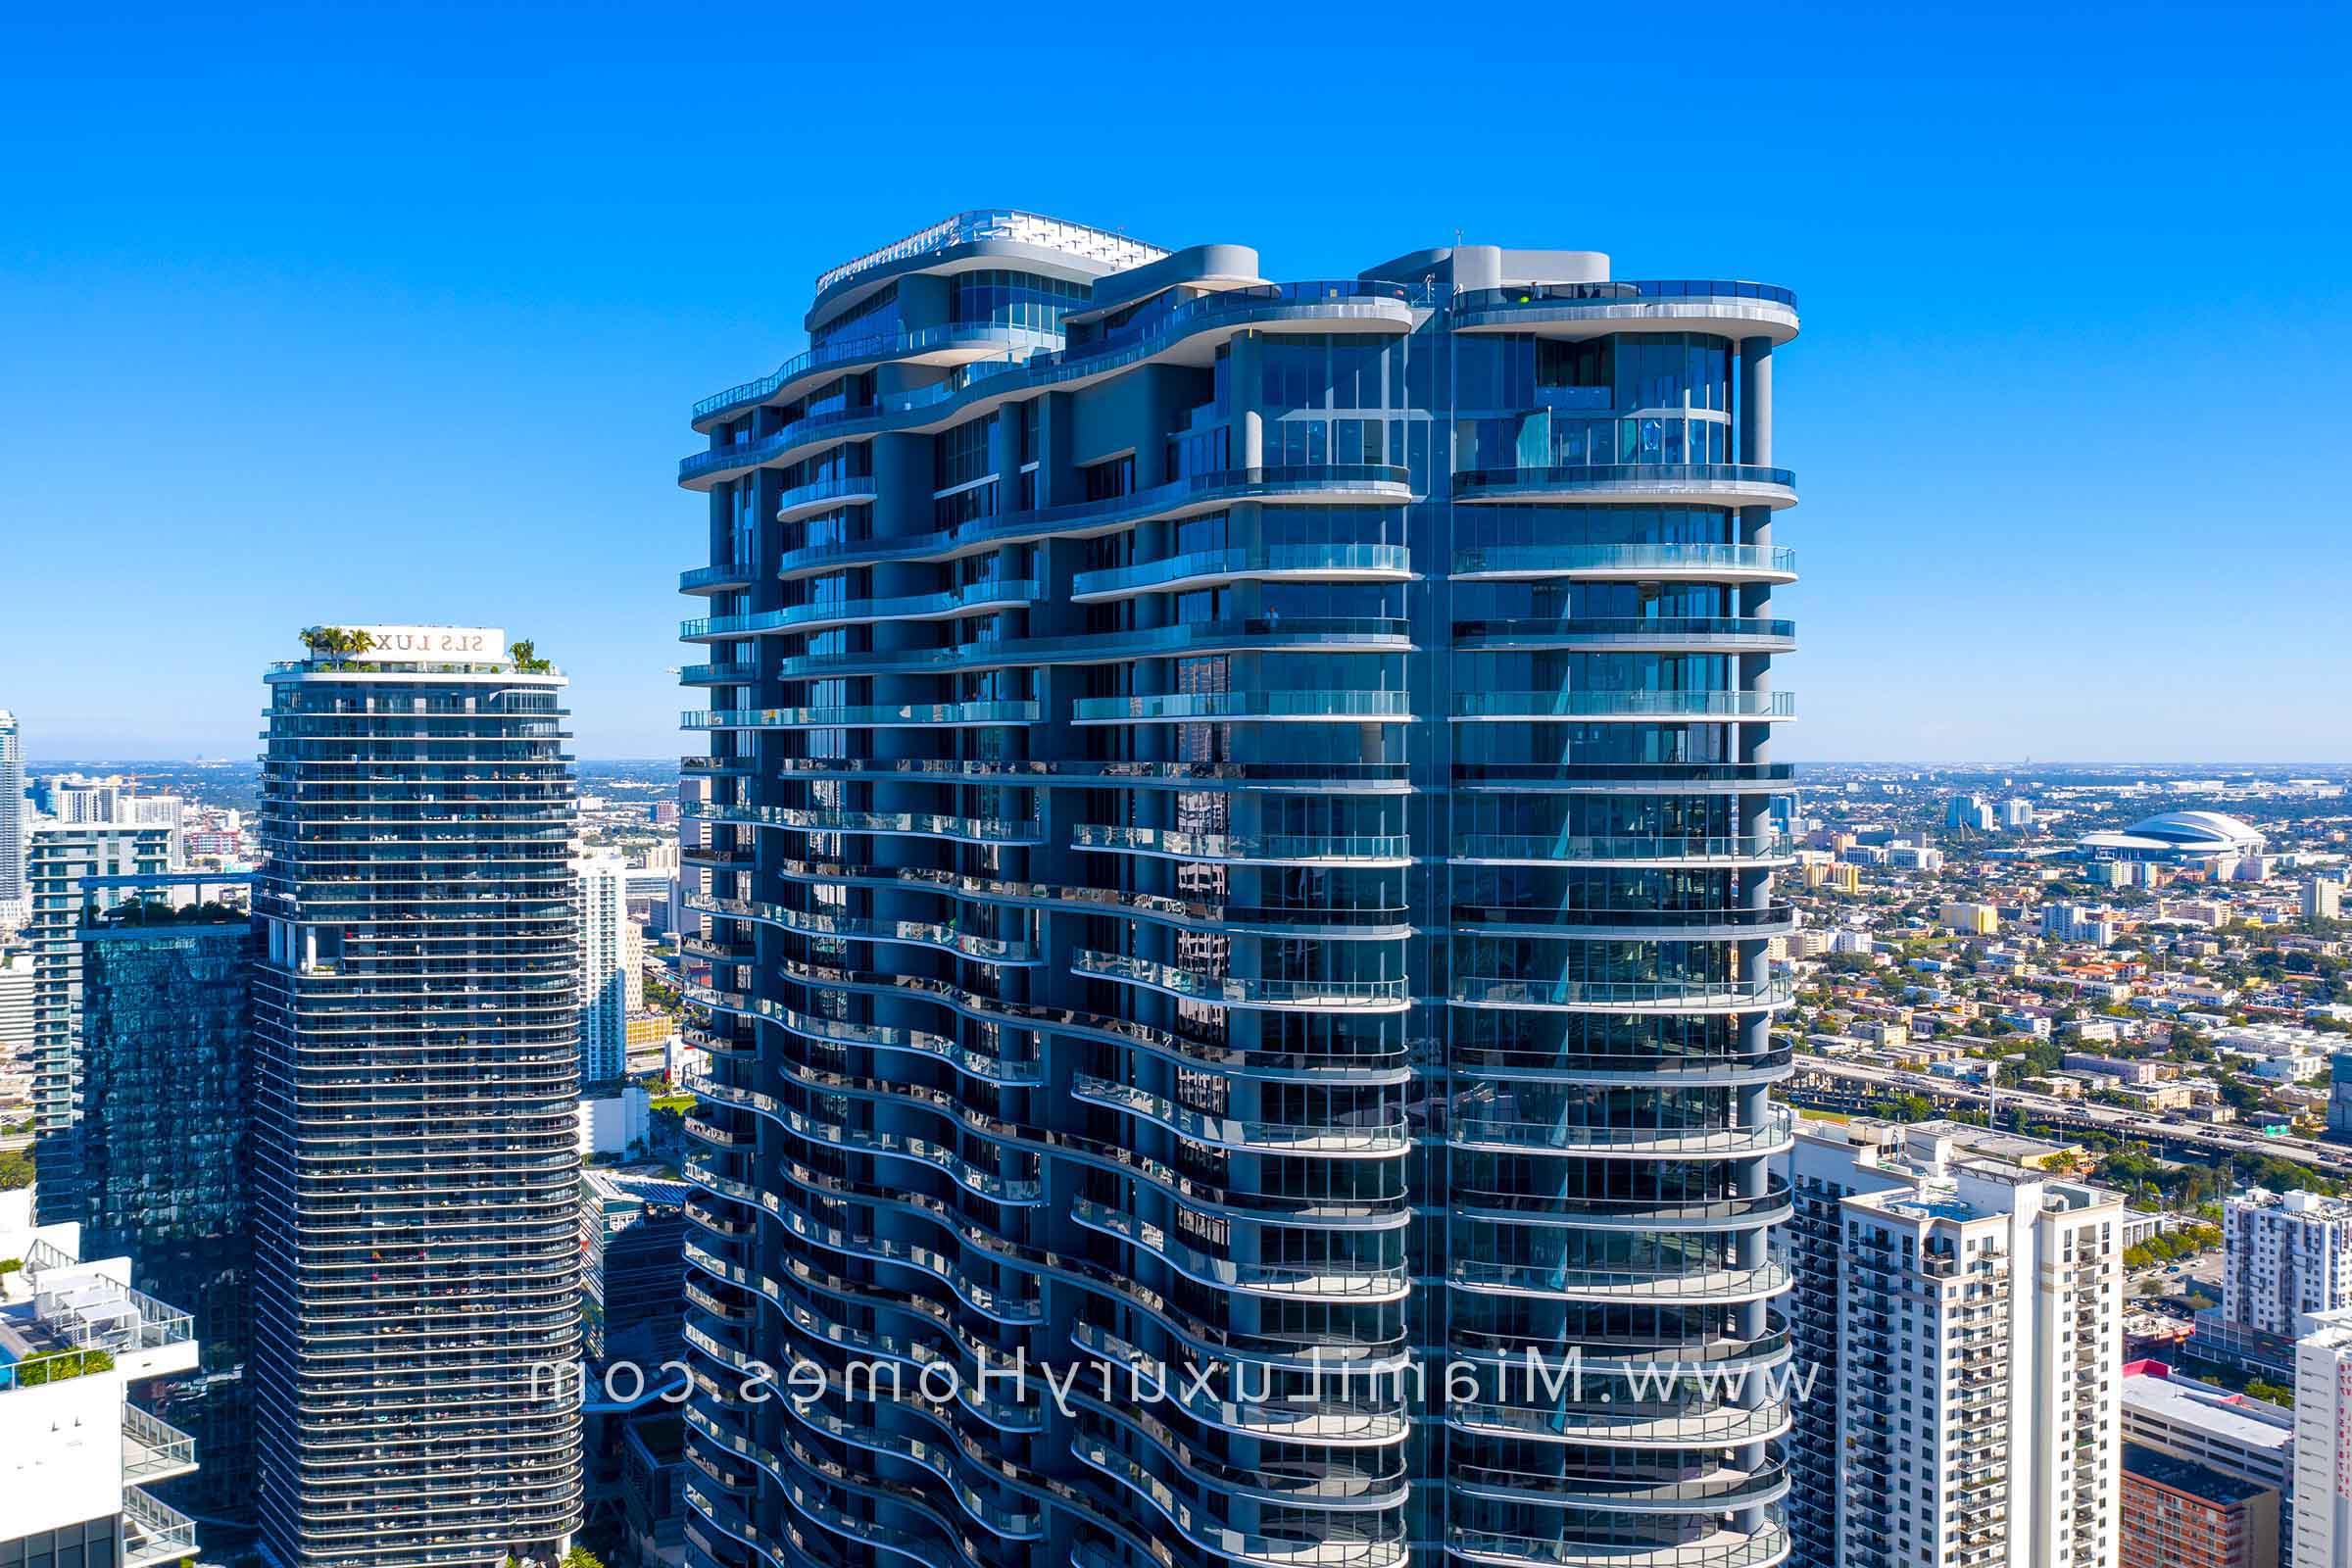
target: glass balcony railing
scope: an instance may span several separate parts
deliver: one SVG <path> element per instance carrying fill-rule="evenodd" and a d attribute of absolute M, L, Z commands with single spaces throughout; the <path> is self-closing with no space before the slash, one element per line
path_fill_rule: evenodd
<path fill-rule="evenodd" d="M 1532 577 L 1585 574 L 1636 577 L 1645 573 L 1702 576 L 1717 572 L 1733 576 L 1792 579 L 1795 573 L 1795 552 L 1784 548 L 1750 545 L 1674 542 L 1590 545 L 1564 543 L 1486 546 L 1456 551 L 1451 571 L 1455 577 Z"/>
<path fill-rule="evenodd" d="M 1072 826 L 1072 848 L 1133 852 L 1169 858 L 1214 861 L 1280 863 L 1408 863 L 1413 854 L 1408 835 L 1238 835 L 1200 834 L 1143 827 L 1080 824 Z"/>
<path fill-rule="evenodd" d="M 977 701 L 951 704 L 690 710 L 681 714 L 682 729 L 777 729 L 928 727 L 981 727 L 1004 724 L 1025 725 L 1041 721 L 1040 704 L 1020 701 Z"/>
<path fill-rule="evenodd" d="M 756 568 L 748 563 L 729 563 L 690 569 L 681 573 L 679 592 L 688 594 L 707 593 L 725 589 L 746 587 L 756 580 Z"/>
<path fill-rule="evenodd" d="M 818 345 L 785 361 L 774 372 L 698 401 L 690 417 L 697 423 L 728 410 L 764 402 L 795 381 L 841 367 L 909 359 L 951 350 L 991 348 L 1009 354 L 1060 345 L 1061 333 L 988 322 L 955 323 L 893 334 L 876 334 Z"/>
<path fill-rule="evenodd" d="M 1361 505 L 1401 504 L 1411 499 L 1409 470 L 1386 466 L 1312 464 L 1202 472 L 1121 496 L 983 516 L 932 532 L 858 541 L 828 542 L 784 553 L 778 569 L 787 578 L 843 565 L 956 558 L 997 546 L 1206 511 L 1221 503 L 1291 498 Z"/>
<path fill-rule="evenodd" d="M 1449 1140 L 1456 1146 L 1555 1152 L 1609 1152 L 1664 1157 L 1755 1155 L 1787 1148 L 1793 1134 L 1793 1115 L 1786 1106 L 1771 1105 L 1760 1126 L 1749 1128 L 1694 1127 L 1592 1127 L 1565 1121 L 1525 1119 L 1510 1107 L 1454 1109 L 1449 1120 Z"/>
<path fill-rule="evenodd" d="M 1247 1007 L 1322 1009 L 1365 1008 L 1390 1011 L 1406 1004 L 1409 985 L 1405 979 L 1296 979 L 1215 976 L 1126 956 L 1077 950 L 1071 954 L 1071 972 L 1127 982 L 1188 998 Z"/>
<path fill-rule="evenodd" d="M 1794 644 L 1793 620 L 1724 616 L 1663 616 L 1659 617 L 1535 617 L 1456 622 L 1453 629 L 1457 645 L 1484 646 L 1645 647 L 1667 646 L 1729 647 L 1769 646 L 1776 651 Z"/>
<path fill-rule="evenodd" d="M 1718 836 L 1590 836 L 1567 834 L 1457 834 L 1453 846 L 1453 858 L 1512 863 L 1609 864 L 1651 862 L 1664 865 L 1706 864 L 1741 865 L 1786 860 L 1794 856 L 1794 840 L 1784 834 Z M 1574 911 L 1562 911 L 1564 919 Z"/>
<path fill-rule="evenodd" d="M 1078 602 L 1106 599 L 1137 592 L 1257 577 L 1326 577 L 1338 580 L 1408 578 L 1411 571 L 1410 551 L 1402 545 L 1338 544 L 1249 547 L 1194 552 L 1119 567 L 1075 573 L 1071 581 L 1071 598 Z"/>
<path fill-rule="evenodd" d="M 1519 306 L 1606 306 L 1644 303 L 1674 303 L 1742 301 L 1782 306 L 1793 311 L 1797 302 L 1793 291 L 1785 287 L 1744 280 L 1705 279 L 1641 279 L 1540 283 L 1465 291 L 1454 296 L 1453 305 L 1457 314 Z"/>
<path fill-rule="evenodd" d="M 1006 580 L 989 579 L 951 590 L 894 598 L 818 602 L 746 614 L 694 618 L 681 621 L 680 638 L 691 641 L 783 630 L 815 630 L 841 625 L 897 620 L 945 619 L 992 609 L 1031 605 L 1043 596 L 1043 585 L 1034 579 Z"/>
<path fill-rule="evenodd" d="M 1793 488 L 1794 472 L 1785 468 L 1740 464 L 1647 464 L 1624 463 L 1484 468 L 1457 471 L 1453 476 L 1454 493 L 1462 500 L 1588 491 L 1605 487 L 1617 490 L 1656 489 L 1668 493 L 1687 493 L 1693 487 L 1706 487 L 1710 493 L 1729 491 L 1780 492 Z"/>
<path fill-rule="evenodd" d="M 1410 721 L 1409 697 L 1405 692 L 1324 690 L 1316 691 L 1239 691 L 1212 693 L 1178 693 L 1118 698 L 1079 699 L 1072 704 L 1074 724 L 1159 722 L 1287 720 L 1291 721 L 1356 720 Z"/>
<path fill-rule="evenodd" d="M 1034 845 L 1042 842 L 1040 825 L 1035 820 L 957 816 L 934 813 L 858 811 L 837 809 L 736 806 L 707 803 L 686 803 L 681 814 L 696 819 L 786 827 L 805 831 L 938 837 L 963 842 L 1007 845 Z"/>
<path fill-rule="evenodd" d="M 1465 975 L 1456 977 L 1450 1000 L 1456 1004 L 1486 1006 L 1511 1005 L 1565 1009 L 1690 1011 L 1764 1010 L 1788 1005 L 1793 996 L 1789 982 L 1780 979 L 1760 981 L 1607 981 L 1543 980 Z"/>
<path fill-rule="evenodd" d="M 1459 719 L 1593 719 L 1699 718 L 1739 719 L 1793 717 L 1793 694 L 1783 692 L 1736 691 L 1554 691 L 1465 692 L 1456 695 L 1454 716 Z"/>

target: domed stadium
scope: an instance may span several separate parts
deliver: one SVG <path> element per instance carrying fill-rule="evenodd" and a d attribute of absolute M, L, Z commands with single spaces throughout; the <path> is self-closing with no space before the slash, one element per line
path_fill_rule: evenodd
<path fill-rule="evenodd" d="M 2186 861 L 2221 856 L 2239 856 L 2262 853 L 2268 840 L 2259 830 L 2235 817 L 2214 811 L 2188 810 L 2158 813 L 2124 829 L 2088 833 L 2078 842 L 2084 858 L 2144 860 Z"/>

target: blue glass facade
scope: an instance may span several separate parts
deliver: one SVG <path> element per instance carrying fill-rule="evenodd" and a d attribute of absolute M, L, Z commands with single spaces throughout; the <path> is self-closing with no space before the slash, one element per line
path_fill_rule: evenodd
<path fill-rule="evenodd" d="M 1766 1166 L 1788 1144 L 1767 1022 L 1787 997 L 1765 946 L 1792 922 L 1770 889 L 1788 772 L 1767 742 L 1790 709 L 1770 671 L 1793 636 L 1769 600 L 1794 573 L 1772 520 L 1795 496 L 1771 455 L 1770 353 L 1796 332 L 1793 299 L 1759 284 L 1609 281 L 1605 257 L 1468 248 L 1407 256 L 1348 280 L 1278 284 L 1232 245 L 1168 253 L 1023 214 L 957 218 L 820 279 L 808 356 L 699 406 L 681 483 L 710 494 L 709 561 L 681 582 L 712 603 L 691 622 L 703 801 L 684 857 L 710 977 L 690 998 L 710 1065 L 690 1131 L 688 1544 L 699 1568 L 798 1564 L 1586 1563 L 1722 1568 L 1781 1561 L 1784 1406 L 1759 1377 L 1788 1357 L 1765 1230 L 1788 1210 Z M 829 322 L 888 290 L 889 332 L 834 337 Z M 962 275 L 1028 316 L 974 318 Z M 761 1368 L 801 1380 L 762 1398 Z"/>
<path fill-rule="evenodd" d="M 256 1274 L 253 1358 L 264 1549 L 281 1568 L 394 1568 L 553 1557 L 578 1525 L 582 1497 L 576 1388 L 557 1373 L 577 1361 L 581 1331 L 576 1129 L 580 940 L 569 860 L 576 794 L 564 741 L 560 675 L 515 669 L 493 654 L 447 663 L 314 660 L 271 669 L 260 825 L 266 858 L 255 895 L 267 942 L 256 970 L 251 1145 Z"/>
<path fill-rule="evenodd" d="M 254 1490 L 252 1404 L 241 1375 L 250 1341 L 251 1251 L 246 1186 L 250 973 L 258 937 L 244 911 L 214 905 L 157 918 L 135 903 L 85 921 L 78 932 L 82 957 L 82 1250 L 91 1255 L 131 1255 L 142 1286 L 188 1310 L 202 1350 L 198 1371 L 164 1385 L 151 1401 L 160 1415 L 195 1439 L 204 1464 L 194 1475 L 163 1485 L 165 1498 L 212 1520 L 250 1521 Z"/>

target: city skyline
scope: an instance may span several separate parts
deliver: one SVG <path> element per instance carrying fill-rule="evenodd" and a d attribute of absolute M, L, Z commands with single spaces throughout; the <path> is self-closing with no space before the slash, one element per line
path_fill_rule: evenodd
<path fill-rule="evenodd" d="M 1648 170 L 1580 177 L 1577 157 L 1476 159 L 1435 137 L 1384 149 L 1382 207 L 1344 216 L 1280 175 L 1269 142 L 1377 125 L 1353 96 L 1388 51 L 1376 10 L 1334 45 L 1354 69 L 1287 78 L 1279 95 L 1220 67 L 1221 28 L 1150 33 L 1150 54 L 1190 86 L 1184 111 L 1148 104 L 1014 174 L 935 157 L 950 129 L 1014 153 L 1039 141 L 1021 93 L 864 116 L 860 73 L 796 74 L 795 113 L 848 123 L 892 180 L 845 183 L 820 210 L 745 202 L 713 246 L 707 79 L 652 15 L 481 17 L 467 65 L 445 65 L 436 29 L 344 15 L 220 28 L 166 10 L 130 24 L 36 18 L 1 74 L 0 125 L 24 154 L 0 181 L 18 231 L 0 240 L 0 314 L 16 371 L 0 390 L 0 515 L 9 521 L 12 630 L 0 646 L 0 686 L 36 757 L 254 755 L 244 674 L 291 640 L 284 603 L 466 623 L 492 606 L 577 673 L 582 757 L 655 757 L 681 750 L 670 728 L 677 605 L 661 585 L 696 521 L 664 482 L 678 405 L 798 349 L 807 282 L 861 240 L 996 200 L 1176 246 L 1250 237 L 1273 276 L 1349 275 L 1362 258 L 1446 242 L 1618 244 L 1617 276 L 1764 275 L 1793 285 L 1813 310 L 1810 353 L 1784 380 L 1790 465 L 1812 476 L 1798 549 L 1808 714 L 1786 737 L 1789 759 L 2315 761 L 2352 756 L 2352 721 L 2326 683 L 2352 654 L 2342 617 L 2280 612 L 2272 563 L 2324 582 L 2352 562 L 2331 518 L 2322 404 L 2280 391 L 2328 381 L 2326 344 L 2352 313 L 2341 271 L 2313 266 L 2341 239 L 2341 206 L 2302 198 L 2298 161 L 2244 158 L 2245 145 L 2326 146 L 2333 135 L 2322 76 L 2342 24 L 2317 7 L 2267 11 L 2260 25 L 2114 27 L 2096 12 L 1975 25 L 1825 10 L 1777 19 L 1775 90 L 1761 100 L 1741 61 L 1704 51 L 1678 65 L 1684 112 L 1638 72 L 1581 74 L 1580 117 L 1634 136 Z M 1415 41 L 1415 79 L 1462 95 L 1531 51 L 1577 59 L 1575 22 L 1521 18 L 1494 32 Z M 729 56 L 753 67 L 854 50 L 844 18 L 730 27 Z M 1557 146 L 1544 92 L 1480 93 L 1478 142 Z M 1142 185 L 1124 172 L 1180 125 L 1185 167 L 1264 172 L 1202 203 L 1187 178 Z M 1015 46 L 960 41 L 956 59 L 982 80 L 1043 67 Z M 138 564 L 108 582 L 107 635 L 91 632 L 92 542 Z M 2261 535 L 2245 569 L 2213 548 L 2217 522 Z M 1671 169 L 1723 171 L 1695 208 Z M 106 412 L 127 376 L 151 419 Z M 1098 45 L 1148 36 L 1090 16 Z"/>

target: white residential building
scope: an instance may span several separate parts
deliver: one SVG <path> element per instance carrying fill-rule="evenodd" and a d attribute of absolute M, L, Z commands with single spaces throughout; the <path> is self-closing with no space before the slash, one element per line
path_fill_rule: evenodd
<path fill-rule="evenodd" d="M 0 1076 L 23 1073 L 28 1080 L 32 1062 L 34 977 L 32 956 L 27 950 L 0 956 Z"/>
<path fill-rule="evenodd" d="M 2303 1314 L 2295 1350 L 2294 1514 L 2290 1563 L 2293 1568 L 2348 1568 L 2352 1563 L 2352 1307 Z"/>
<path fill-rule="evenodd" d="M 29 1228 L 25 1194 L 19 1193 L 0 1215 L 0 1257 L 21 1260 L 23 1269 L 0 1278 L 0 1563 L 117 1564 L 121 1568 L 155 1568 L 192 1556 L 197 1548 L 194 1523 L 141 1489 L 196 1469 L 194 1440 L 125 1400 L 125 1385 L 195 1368 L 199 1353 L 187 1314 L 130 1288 L 130 1259 L 79 1260 L 78 1225 Z"/>
<path fill-rule="evenodd" d="M 2302 1192 L 2278 1193 L 2254 1189 L 2227 1200 L 2224 1219 L 2225 1260 L 2222 1317 L 2230 1325 L 2293 1338 L 2303 1315 L 2352 1308 L 2352 1201 Z"/>
<path fill-rule="evenodd" d="M 629 984 L 633 966 L 628 941 L 627 867 L 617 857 L 589 856 L 576 859 L 583 944 L 582 1004 L 580 1018 L 581 1074 L 583 1086 L 605 1083 L 624 1076 Z"/>
<path fill-rule="evenodd" d="M 1849 1564 L 1920 1562 L 2034 1568 L 2112 1568 L 2118 1525 L 2123 1202 L 2115 1193 L 2047 1177 L 2026 1165 L 2056 1147 L 1948 1123 L 1898 1126 L 1866 1122 L 1803 1128 L 1788 1160 L 1795 1213 L 1786 1245 L 1794 1279 L 1791 1336 L 1799 1362 L 1822 1368 L 1812 1397 L 1798 1400 L 1789 1453 L 1789 1524 L 1799 1561 Z"/>

